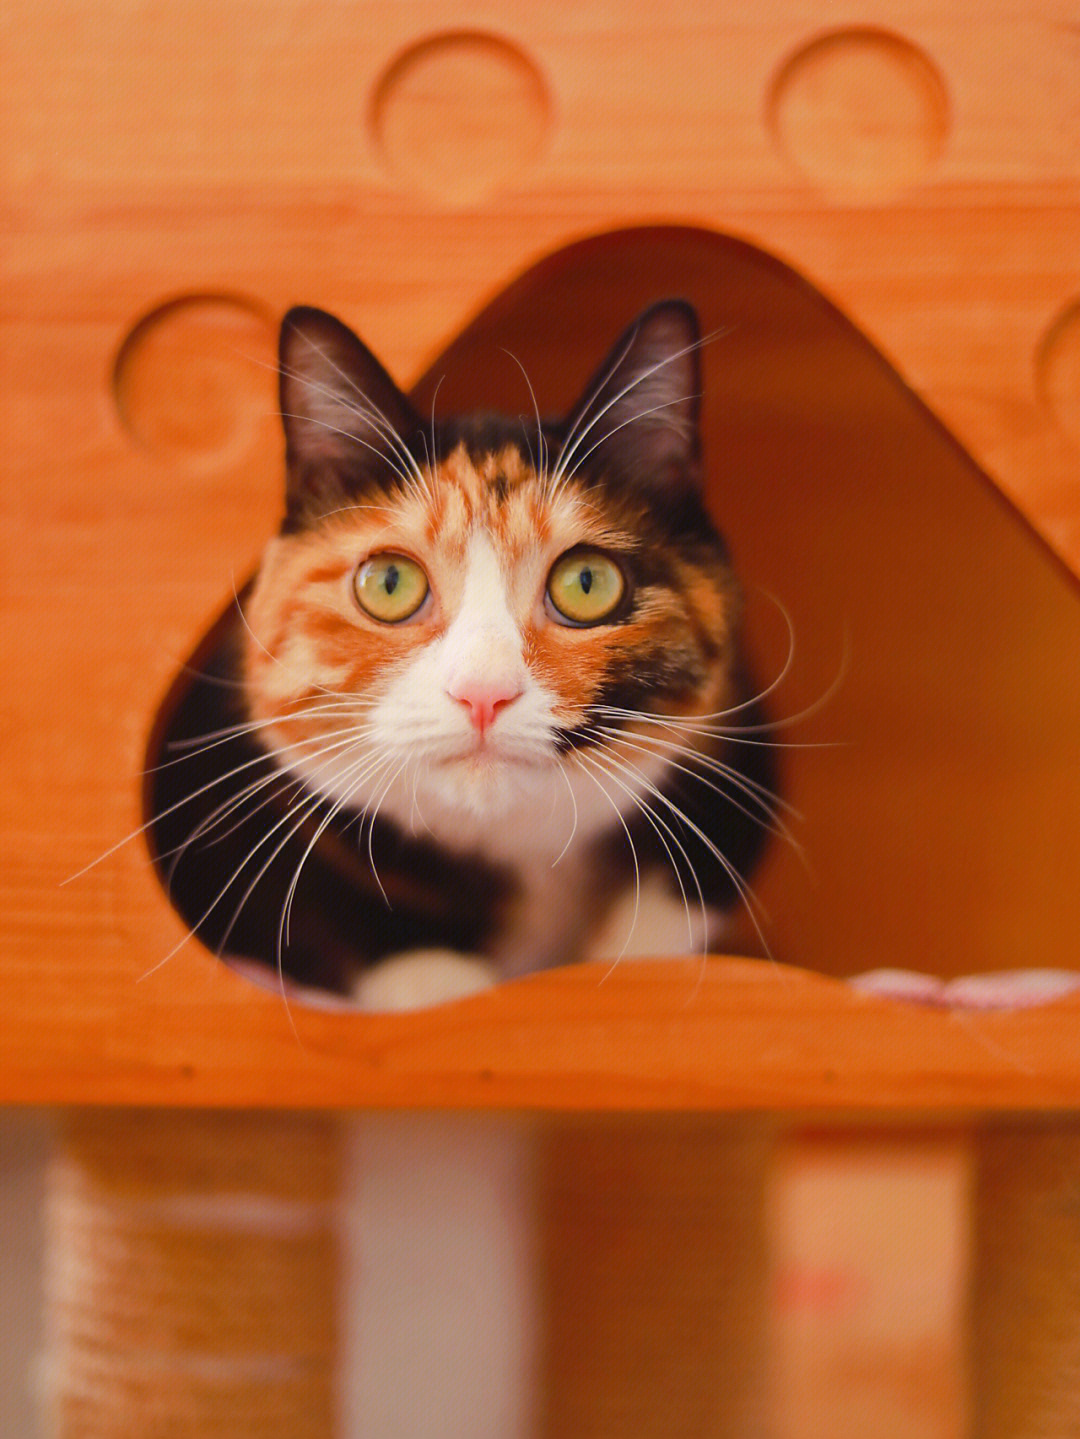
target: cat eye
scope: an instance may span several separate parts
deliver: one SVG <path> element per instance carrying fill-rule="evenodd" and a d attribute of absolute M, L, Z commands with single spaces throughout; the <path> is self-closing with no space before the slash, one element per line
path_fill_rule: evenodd
<path fill-rule="evenodd" d="M 420 609 L 430 591 L 427 576 L 419 564 L 406 556 L 391 553 L 371 556 L 357 570 L 354 580 L 354 591 L 359 604 L 366 614 L 382 623 L 396 623 L 409 618 Z"/>
<path fill-rule="evenodd" d="M 563 555 L 552 568 L 547 582 L 547 598 L 557 617 L 571 624 L 584 626 L 599 623 L 612 615 L 623 599 L 626 587 L 622 570 L 612 559 L 596 551 L 576 550 Z"/>

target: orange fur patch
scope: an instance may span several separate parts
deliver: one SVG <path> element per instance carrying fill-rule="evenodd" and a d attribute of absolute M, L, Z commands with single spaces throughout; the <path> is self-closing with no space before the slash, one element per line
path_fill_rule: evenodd
<path fill-rule="evenodd" d="M 471 535 L 483 529 L 498 553 L 531 670 L 560 701 L 558 722 L 572 725 L 615 675 L 632 674 L 639 657 L 676 653 L 700 657 L 704 679 L 692 693 L 666 697 L 663 713 L 706 713 L 724 704 L 729 677 L 715 656 L 729 650 L 737 602 L 728 578 L 694 566 L 676 553 L 664 555 L 678 585 L 639 590 L 632 616 L 620 624 L 579 629 L 559 624 L 546 615 L 542 596 L 551 564 L 568 549 L 582 544 L 623 552 L 657 541 L 635 532 L 636 515 L 605 512 L 602 494 L 571 483 L 552 497 L 527 459 L 513 445 L 473 462 L 461 444 L 426 479 L 428 491 L 416 487 L 381 504 L 342 508 L 313 530 L 281 536 L 270 544 L 244 614 L 250 628 L 243 665 L 250 705 L 256 719 L 277 719 L 276 731 L 290 740 L 334 729 L 335 715 L 302 717 L 303 710 L 345 695 L 364 700 L 377 695 L 383 681 L 450 624 L 461 596 L 464 559 Z M 379 551 L 399 551 L 420 562 L 428 576 L 432 595 L 415 620 L 383 626 L 364 614 L 354 598 L 353 580 L 358 564 Z"/>

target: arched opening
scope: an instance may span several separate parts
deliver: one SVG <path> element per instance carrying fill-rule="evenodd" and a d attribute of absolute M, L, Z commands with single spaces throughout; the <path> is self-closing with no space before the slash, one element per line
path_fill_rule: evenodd
<path fill-rule="evenodd" d="M 532 406 L 516 358 L 529 376 L 542 411 L 557 414 L 568 405 L 611 340 L 638 311 L 664 295 L 689 298 L 714 339 L 704 350 L 703 420 L 711 504 L 749 593 L 748 634 L 756 675 L 766 685 L 784 669 L 790 617 L 795 653 L 782 682 L 768 698 L 786 798 L 800 813 L 799 846 L 774 843 L 753 885 L 769 915 L 768 948 L 782 961 L 842 975 L 886 966 L 943 974 L 1060 964 L 1074 952 L 1080 912 L 1069 838 L 1080 798 L 1074 739 L 1080 731 L 1080 593 L 1073 578 L 866 338 L 809 283 L 780 261 L 737 239 L 691 228 L 646 228 L 599 236 L 568 247 L 528 271 L 478 315 L 414 387 L 418 408 L 446 413 L 481 408 L 526 414 Z M 237 619 L 233 604 L 200 646 L 163 707 L 150 750 L 146 801 L 158 869 L 177 908 L 211 948 L 220 947 L 234 900 L 199 921 L 229 866 L 226 849 L 258 842 L 257 817 L 214 845 L 193 842 L 182 794 L 214 778 L 201 767 L 237 763 L 228 744 L 175 764 L 176 744 L 230 723 L 229 650 Z M 321 956 L 312 982 L 334 989 L 348 930 L 349 894 L 365 868 L 347 834 L 330 834 L 296 890 L 292 923 Z M 254 884 L 223 950 L 273 965 L 283 891 L 296 865 L 287 848 Z M 751 931 L 735 932 L 731 952 L 757 952 Z"/>

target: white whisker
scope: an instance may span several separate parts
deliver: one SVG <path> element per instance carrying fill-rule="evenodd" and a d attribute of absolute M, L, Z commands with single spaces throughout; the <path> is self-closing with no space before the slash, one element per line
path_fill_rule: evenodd
<path fill-rule="evenodd" d="M 320 703 L 264 719 L 244 721 L 196 736 L 168 741 L 167 748 L 172 751 L 183 750 L 180 754 L 142 771 L 144 775 L 154 774 L 202 755 L 232 740 L 247 738 L 261 731 L 290 721 L 324 718 L 337 718 L 353 712 L 359 717 L 364 711 L 353 697 L 343 697 L 340 705 Z"/>
<path fill-rule="evenodd" d="M 273 654 L 254 632 L 243 609 L 236 586 L 235 573 L 231 573 L 230 578 L 235 608 L 244 627 L 254 644 L 274 663 L 284 668 L 284 663 L 279 656 Z M 339 692 L 332 691 L 323 686 L 312 683 L 312 688 L 322 695 L 337 698 Z"/>
<path fill-rule="evenodd" d="M 663 805 L 695 835 L 723 868 L 734 886 L 751 921 L 767 956 L 771 959 L 772 953 L 764 934 L 763 925 L 769 925 L 768 916 L 750 886 L 714 842 L 670 797 L 665 794 L 639 771 L 633 772 L 646 793 Z"/>
<path fill-rule="evenodd" d="M 304 864 L 324 832 L 340 811 L 346 807 L 362 783 L 382 759 L 382 754 L 364 757 L 354 768 L 360 771 L 352 776 L 348 770 L 339 777 L 339 783 L 348 778 L 351 782 L 319 824 L 301 856 L 291 880 L 283 906 L 278 936 L 278 960 L 279 972 L 282 967 L 282 939 L 288 946 L 290 933 L 290 922 L 293 900 Z M 365 760 L 370 760 L 370 764 L 365 768 Z"/>
<path fill-rule="evenodd" d="M 302 799 L 258 841 L 233 874 L 210 908 L 194 928 L 196 931 L 249 862 L 268 839 L 298 812 L 299 817 L 273 849 L 252 879 L 231 916 L 219 943 L 219 953 L 224 951 L 233 928 L 253 891 L 273 862 L 293 837 L 316 812 L 321 805 L 334 803 L 329 796 L 315 791 L 306 801 Z M 360 768 L 368 762 L 368 756 L 362 756 L 355 764 Z"/>
<path fill-rule="evenodd" d="M 640 908 L 641 888 L 641 878 L 638 857 L 629 828 L 617 804 L 591 769 L 587 769 L 584 762 L 589 758 L 581 752 L 572 751 L 571 756 L 578 764 L 582 772 L 594 783 L 611 806 L 626 837 L 633 864 L 635 879 L 634 907 L 630 926 L 622 948 L 609 969 L 601 979 L 602 984 L 615 969 L 627 951 L 637 925 Z"/>
<path fill-rule="evenodd" d="M 181 856 L 193 842 L 207 834 L 263 789 L 279 778 L 285 781 L 278 794 L 293 784 L 302 788 L 305 783 L 295 770 L 277 768 L 284 756 L 300 750 L 305 746 L 335 737 L 309 754 L 299 753 L 297 759 L 307 762 L 352 746 L 366 737 L 366 732 L 351 726 L 346 729 L 281 746 L 264 757 L 276 766 L 270 774 L 260 777 L 224 801 L 206 816 L 182 844 L 157 854 L 157 861 L 176 855 L 167 871 L 167 882 L 171 882 Z M 273 792 L 232 826 L 213 838 L 211 845 L 219 842 L 275 798 Z"/>
<path fill-rule="evenodd" d="M 160 811 L 116 842 L 79 870 L 59 881 L 62 887 L 80 878 L 127 844 L 173 813 L 208 791 L 256 765 L 272 761 L 268 753 L 260 753 L 223 774 L 218 775 Z"/>
<path fill-rule="evenodd" d="M 397 777 L 407 765 L 408 757 L 390 776 L 382 790 L 374 799 L 368 819 L 367 851 L 371 869 L 387 907 L 391 907 L 389 899 L 384 888 L 375 863 L 373 851 L 373 840 L 375 823 L 379 808 Z M 361 819 L 361 832 L 364 823 Z"/>
<path fill-rule="evenodd" d="M 416 471 L 415 478 L 424 486 L 414 458 L 401 437 L 385 415 L 355 383 L 309 335 L 303 335 L 304 343 L 342 379 L 367 408 L 354 405 L 336 390 L 320 383 L 293 367 L 277 363 L 273 364 L 249 354 L 244 356 L 248 361 L 277 375 L 282 375 L 352 412 L 365 421 L 376 434 L 393 445 L 390 456 L 370 445 L 365 446 L 387 464 L 407 486 L 411 486 L 414 477 L 406 471 L 411 468 Z M 310 415 L 277 412 L 278 418 L 310 422 L 358 443 L 366 444 L 353 433 L 323 423 Z M 401 469 L 396 461 L 406 461 L 406 470 Z"/>
<path fill-rule="evenodd" d="M 537 429 L 539 456 L 538 480 L 542 488 L 546 485 L 547 465 L 547 452 L 541 417 L 536 395 L 531 381 L 521 360 L 508 349 L 503 349 L 505 353 L 513 360 L 521 372 L 529 392 L 533 407 Z M 536 463 L 532 456 L 532 450 L 530 445 L 530 459 L 535 470 Z"/>
<path fill-rule="evenodd" d="M 718 338 L 725 331 L 717 331 L 698 339 L 643 370 L 613 396 L 593 415 L 572 441 L 569 433 L 565 440 L 553 473 L 553 483 L 558 484 L 563 479 L 570 461 L 587 435 L 611 408 L 660 370 Z M 601 393 L 608 380 L 615 374 L 632 347 L 637 335 L 636 330 L 627 342 L 626 348 L 596 392 Z M 588 411 L 587 405 L 582 412 L 582 418 Z M 590 406 L 596 396 L 589 400 Z"/>
<path fill-rule="evenodd" d="M 688 766 L 668 756 L 665 761 L 671 768 L 706 786 L 729 801 L 745 815 L 791 845 L 798 851 L 799 845 L 776 811 L 781 807 L 801 822 L 803 817 L 792 806 L 762 784 L 749 778 L 717 758 L 690 747 L 654 735 L 632 737 L 617 729 L 605 726 L 592 726 L 587 730 L 608 742 L 618 743 L 655 758 L 656 751 L 647 747 L 654 744 L 696 761 L 711 773 L 729 781 L 760 809 L 769 822 L 765 822 L 761 816 L 745 808 L 728 792 Z"/>
<path fill-rule="evenodd" d="M 590 756 L 628 796 L 655 832 L 667 856 L 680 891 L 687 920 L 688 943 L 693 944 L 693 929 L 689 902 L 681 872 L 665 836 L 665 831 L 682 855 L 695 886 L 701 911 L 703 934 L 707 938 L 707 911 L 704 896 L 696 870 L 684 847 L 668 823 L 651 808 L 633 785 L 621 782 L 606 766 L 598 755 Z M 626 767 L 616 763 L 616 767 L 638 780 L 642 777 L 634 766 Z M 612 761 L 613 757 L 605 753 L 604 760 Z"/>
<path fill-rule="evenodd" d="M 592 453 L 614 435 L 629 425 L 656 413 L 685 403 L 697 396 L 681 396 L 637 412 L 605 432 L 586 450 L 580 455 L 571 468 L 561 471 L 559 489 L 569 484 Z"/>
<path fill-rule="evenodd" d="M 369 511 L 382 514 L 390 513 L 392 506 L 385 504 L 361 503 L 354 503 L 336 507 L 331 510 L 319 513 L 319 521 L 328 519 L 340 514 Z"/>
<path fill-rule="evenodd" d="M 637 337 L 638 329 L 634 328 L 624 345 L 614 358 L 580 408 L 576 417 L 563 438 L 559 456 L 551 476 L 552 485 L 558 480 L 560 468 L 571 444 L 580 426 L 586 419 L 593 405 L 609 382 L 617 372 L 629 354 Z"/>
<path fill-rule="evenodd" d="M 356 414 L 367 422 L 376 433 L 394 447 L 397 456 L 413 474 L 422 489 L 427 487 L 414 457 L 403 439 L 383 411 L 360 388 L 352 377 L 337 364 L 329 354 L 311 338 L 308 333 L 302 336 L 306 345 L 339 376 L 362 403 L 363 407 L 353 407 Z M 311 381 L 306 375 L 291 373 L 289 377 L 297 380 L 332 400 L 338 401 L 342 398 L 335 391 Z"/>
<path fill-rule="evenodd" d="M 444 373 L 435 384 L 432 395 L 430 411 L 431 463 L 429 469 L 434 483 L 435 467 L 438 452 L 436 440 L 436 420 L 435 415 L 437 397 L 445 378 Z M 429 498 L 433 507 L 435 503 L 434 491 L 432 487 L 429 491 Z"/>
<path fill-rule="evenodd" d="M 283 825 L 291 821 L 298 811 L 311 811 L 324 801 L 321 796 L 309 797 L 299 800 L 288 811 L 252 848 L 234 870 L 210 904 L 195 923 L 189 926 L 189 931 L 170 951 L 139 977 L 143 980 L 154 974 L 179 952 L 188 939 L 198 932 L 252 859 Z M 281 847 L 275 848 L 267 862 L 259 871 L 241 902 L 241 908 L 247 897 Z M 239 907 L 233 914 L 219 947 L 219 953 L 223 952 L 228 935 L 240 912 Z M 303 821 L 306 813 L 301 813 L 301 817 L 294 828 L 287 832 L 283 845 Z"/>
<path fill-rule="evenodd" d="M 556 766 L 556 771 L 564 780 L 570 797 L 572 808 L 572 821 L 570 833 L 560 852 L 552 862 L 551 868 L 555 868 L 564 856 L 574 840 L 578 828 L 579 818 L 577 801 L 568 776 L 564 767 L 560 764 Z"/>
<path fill-rule="evenodd" d="M 376 455 L 402 482 L 408 489 L 414 486 L 414 477 L 394 461 L 392 457 L 362 438 L 355 432 L 311 416 L 282 410 L 281 415 L 282 420 L 295 420 L 314 425 L 332 434 L 338 435 Z"/>
<path fill-rule="evenodd" d="M 716 771 L 731 782 L 762 810 L 757 814 L 714 781 L 669 757 L 666 762 L 671 769 L 684 775 L 714 792 L 753 822 L 775 837 L 788 843 L 798 856 L 803 857 L 802 849 L 794 835 L 766 802 L 744 783 L 737 772 L 722 766 Z M 625 736 L 605 731 L 604 738 L 606 743 L 614 743 L 651 757 L 655 757 L 655 752 Z"/>
<path fill-rule="evenodd" d="M 290 788 L 301 789 L 303 783 L 294 775 L 275 767 L 269 773 L 248 784 L 217 806 L 197 824 L 193 831 L 179 844 L 165 850 L 157 851 L 155 857 L 158 864 L 166 860 L 171 860 L 165 871 L 166 889 L 171 891 L 173 879 L 180 862 L 191 846 L 216 830 L 265 789 L 269 790 L 268 794 L 232 824 L 214 834 L 208 845 L 220 843 L 249 819 Z"/>

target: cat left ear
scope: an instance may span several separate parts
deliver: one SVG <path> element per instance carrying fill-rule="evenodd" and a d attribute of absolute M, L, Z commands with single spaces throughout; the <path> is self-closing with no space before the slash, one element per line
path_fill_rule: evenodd
<path fill-rule="evenodd" d="M 561 460 L 570 473 L 578 464 L 606 472 L 617 478 L 659 492 L 699 483 L 700 330 L 695 310 L 683 300 L 660 301 L 643 313 L 622 335 L 586 389 L 568 424 Z"/>
<path fill-rule="evenodd" d="M 327 312 L 299 306 L 289 311 L 282 324 L 279 346 L 280 405 L 286 440 L 288 517 L 321 511 L 369 484 L 386 489 L 410 469 L 405 454 L 421 423 L 412 407 L 373 354 L 350 329 Z"/>

